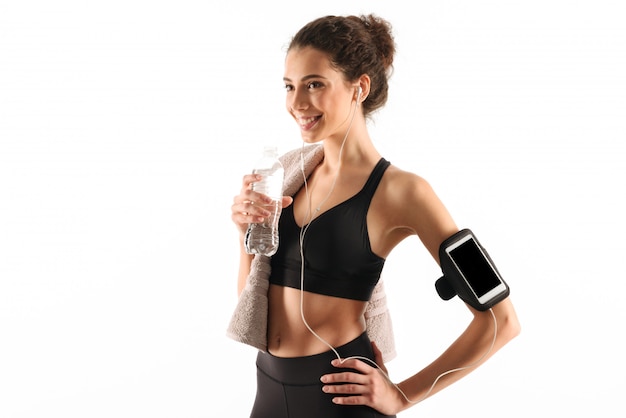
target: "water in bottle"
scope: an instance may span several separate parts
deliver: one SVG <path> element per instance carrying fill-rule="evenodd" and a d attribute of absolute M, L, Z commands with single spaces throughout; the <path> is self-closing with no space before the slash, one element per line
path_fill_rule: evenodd
<path fill-rule="evenodd" d="M 267 195 L 273 199 L 272 203 L 262 206 L 272 213 L 261 223 L 249 223 L 244 242 L 246 252 L 250 254 L 258 254 L 270 256 L 276 253 L 279 244 L 278 225 L 279 218 L 282 210 L 282 190 L 284 175 L 284 170 L 282 165 L 278 159 L 277 147 L 265 147 L 262 159 L 255 166 L 253 173 L 262 175 L 261 180 L 252 184 L 252 189 L 259 192 Z"/>

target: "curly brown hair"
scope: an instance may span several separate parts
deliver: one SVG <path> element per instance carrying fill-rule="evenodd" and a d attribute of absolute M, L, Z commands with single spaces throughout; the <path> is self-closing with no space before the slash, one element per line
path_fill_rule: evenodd
<path fill-rule="evenodd" d="M 391 25 L 385 20 L 372 14 L 356 16 L 336 16 L 330 15 L 313 20 L 300 29 L 292 39 L 286 52 L 298 48 L 311 47 L 326 53 L 332 66 L 343 74 L 347 81 L 353 82 L 366 73 L 370 78 L 371 82 L 369 95 L 362 104 L 362 111 L 366 117 L 385 105 L 388 97 L 388 80 L 392 73 L 395 48 Z"/>

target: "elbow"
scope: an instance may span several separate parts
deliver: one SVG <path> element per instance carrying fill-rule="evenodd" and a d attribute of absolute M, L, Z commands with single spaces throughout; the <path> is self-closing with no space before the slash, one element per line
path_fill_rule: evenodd
<path fill-rule="evenodd" d="M 494 312 L 496 316 L 498 325 L 498 337 L 503 343 L 507 343 L 517 337 L 521 332 L 521 325 L 512 304 L 508 298 L 494 307 Z"/>
<path fill-rule="evenodd" d="M 500 339 L 506 342 L 510 341 L 517 337 L 521 332 L 521 325 L 518 320 L 516 316 L 511 317 L 507 315 L 504 319 L 504 321 L 499 321 L 499 330 L 498 334 Z"/>

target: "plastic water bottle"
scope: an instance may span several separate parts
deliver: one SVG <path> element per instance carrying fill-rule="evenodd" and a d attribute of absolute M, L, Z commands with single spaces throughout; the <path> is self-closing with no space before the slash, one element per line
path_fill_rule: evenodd
<path fill-rule="evenodd" d="M 252 190 L 265 194 L 273 199 L 272 203 L 262 206 L 272 213 L 261 223 L 252 223 L 248 225 L 244 243 L 246 252 L 250 254 L 258 254 L 270 256 L 276 253 L 279 244 L 278 225 L 279 218 L 282 210 L 282 191 L 284 176 L 284 169 L 278 158 L 278 152 L 276 147 L 264 147 L 263 156 L 254 167 L 253 173 L 262 175 L 262 180 L 252 184 Z"/>

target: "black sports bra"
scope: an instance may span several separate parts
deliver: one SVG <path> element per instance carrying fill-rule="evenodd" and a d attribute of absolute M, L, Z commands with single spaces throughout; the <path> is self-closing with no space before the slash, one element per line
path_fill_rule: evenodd
<path fill-rule="evenodd" d="M 357 194 L 319 215 L 310 225 L 306 231 L 303 244 L 304 252 L 304 290 L 313 293 L 356 300 L 368 301 L 380 277 L 385 260 L 371 251 L 366 218 L 372 197 L 385 171 L 390 163 L 382 157 L 373 170 L 364 186 Z M 270 283 L 300 289 L 301 285 L 301 270 L 300 237 L 301 229 L 296 223 L 293 212 L 293 204 L 283 209 L 279 222 L 279 247 L 277 253 L 272 256 Z"/>

